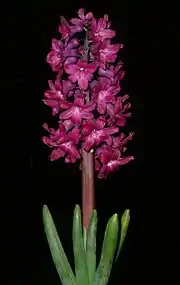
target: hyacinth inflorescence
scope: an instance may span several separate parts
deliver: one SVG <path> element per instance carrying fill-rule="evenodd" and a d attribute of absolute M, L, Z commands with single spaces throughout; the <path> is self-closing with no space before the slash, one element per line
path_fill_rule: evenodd
<path fill-rule="evenodd" d="M 43 102 L 52 108 L 52 114 L 59 118 L 59 125 L 57 130 L 50 128 L 44 123 L 44 127 L 50 135 L 43 137 L 43 142 L 53 149 L 50 155 L 50 160 L 56 160 L 60 158 L 64 158 L 66 163 L 74 163 L 77 159 L 81 159 L 82 148 L 94 156 L 94 164 L 99 178 L 106 178 L 108 174 L 123 165 L 133 160 L 133 156 L 123 156 L 126 149 L 126 143 L 132 139 L 133 132 L 126 136 L 122 130 L 126 123 L 127 118 L 131 116 L 130 110 L 131 104 L 127 103 L 128 95 L 121 95 L 120 81 L 124 76 L 123 65 L 121 61 L 118 61 L 118 52 L 124 46 L 120 44 L 112 44 L 112 40 L 115 36 L 115 31 L 111 29 L 111 24 L 107 15 L 97 20 L 91 12 L 87 13 L 82 8 L 78 10 L 78 18 L 72 18 L 68 23 L 63 16 L 60 21 L 59 32 L 61 35 L 61 39 L 52 38 L 52 46 L 51 50 L 47 56 L 47 61 L 56 75 L 55 81 L 49 80 L 49 90 L 45 90 Z"/>

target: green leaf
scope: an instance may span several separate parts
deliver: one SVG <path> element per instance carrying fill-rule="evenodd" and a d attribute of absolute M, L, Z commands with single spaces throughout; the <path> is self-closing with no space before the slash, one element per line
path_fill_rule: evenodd
<path fill-rule="evenodd" d="M 86 257 L 88 270 L 89 278 L 89 284 L 92 285 L 94 279 L 96 268 L 96 241 L 97 223 L 97 214 L 96 210 L 93 210 L 91 217 L 90 223 L 88 227 L 87 237 L 86 248 Z"/>
<path fill-rule="evenodd" d="M 83 229 L 83 236 L 84 248 L 86 252 L 86 250 L 87 236 L 87 232 L 85 226 Z"/>
<path fill-rule="evenodd" d="M 89 285 L 88 271 L 87 266 L 86 260 L 86 256 L 82 231 L 81 212 L 80 208 L 77 204 L 74 211 L 73 226 L 73 247 L 74 255 L 75 267 L 76 279 L 76 283 L 79 285 Z"/>
<path fill-rule="evenodd" d="M 49 245 L 52 257 L 58 273 L 61 281 L 63 285 L 76 285 L 76 281 L 70 265 L 67 258 L 63 248 L 60 240 L 54 223 L 51 215 L 47 206 L 45 204 L 43 207 L 43 222 L 45 230 L 45 231 Z"/>
<path fill-rule="evenodd" d="M 109 219 L 105 232 L 101 255 L 100 262 L 95 275 L 94 285 L 106 285 L 108 282 L 109 277 L 111 272 L 113 260 L 117 245 L 118 235 L 119 226 L 118 223 L 118 216 L 119 215 L 115 214 Z"/>
<path fill-rule="evenodd" d="M 116 261 L 117 260 L 123 246 L 125 238 L 126 237 L 129 224 L 130 220 L 130 210 L 125 210 L 121 218 L 121 231 L 119 244 L 117 253 L 116 257 Z"/>

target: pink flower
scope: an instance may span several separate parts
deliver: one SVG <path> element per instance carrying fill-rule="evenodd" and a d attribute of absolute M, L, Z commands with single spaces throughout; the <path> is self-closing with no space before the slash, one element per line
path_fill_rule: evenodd
<path fill-rule="evenodd" d="M 43 101 L 46 105 L 52 107 L 52 114 L 55 115 L 59 113 L 60 108 L 59 104 L 60 100 L 64 100 L 65 98 L 64 94 L 61 91 L 60 86 L 56 86 L 58 85 L 56 83 L 55 86 L 51 80 L 48 81 L 50 89 L 51 90 L 46 90 L 44 93 L 45 100 L 44 98 Z"/>
<path fill-rule="evenodd" d="M 106 63 L 112 62 L 116 62 L 115 61 L 117 57 L 117 54 L 121 46 L 120 44 L 116 44 L 112 45 L 111 44 L 110 40 L 107 39 L 103 41 L 103 42 L 99 44 L 100 43 L 91 46 L 91 52 L 95 59 L 96 57 L 99 62 L 101 67 L 106 67 Z"/>
<path fill-rule="evenodd" d="M 108 118 L 108 123 L 110 126 L 114 124 L 115 124 L 118 126 L 124 126 L 126 122 L 127 118 L 131 116 L 131 114 L 130 112 L 126 112 L 131 108 L 131 104 L 129 103 L 125 104 L 125 105 L 123 104 L 125 100 L 126 100 L 130 97 L 127 95 L 125 95 L 125 96 L 117 98 L 115 103 L 114 105 L 110 104 L 107 105 L 107 111 L 110 116 L 109 120 Z"/>
<path fill-rule="evenodd" d="M 66 60 L 70 63 L 73 63 L 77 61 L 76 54 L 77 56 L 77 49 L 75 49 L 79 44 L 79 42 L 75 39 L 71 40 L 66 47 L 62 41 L 56 39 L 52 39 L 52 48 L 51 52 L 47 55 L 47 61 L 50 65 L 51 66 L 53 71 L 58 72 L 59 70 L 62 66 L 65 60 Z"/>
<path fill-rule="evenodd" d="M 102 18 L 98 20 L 94 18 L 93 19 L 91 23 L 91 30 L 89 32 L 89 36 L 92 40 L 96 42 L 103 41 L 105 39 L 110 39 L 114 37 L 115 37 L 116 32 L 108 28 L 108 24 L 106 20 Z"/>
<path fill-rule="evenodd" d="M 50 160 L 53 161 L 65 156 L 66 154 L 65 162 L 73 162 L 73 163 L 77 160 L 75 159 L 80 159 L 81 156 L 80 155 L 75 144 L 71 141 L 63 143 L 61 145 L 53 150 L 50 156 Z"/>
<path fill-rule="evenodd" d="M 133 156 L 121 157 L 121 153 L 120 151 L 116 149 L 112 149 L 111 147 L 107 145 L 104 145 L 95 153 L 98 154 L 100 162 L 102 163 L 102 166 L 99 172 L 98 177 L 99 178 L 106 178 L 110 172 L 114 172 L 116 170 L 122 165 L 126 164 L 135 158 Z"/>
<path fill-rule="evenodd" d="M 90 12 L 85 15 L 84 13 L 84 9 L 82 8 L 81 7 L 78 11 L 78 14 L 79 18 L 73 18 L 69 21 L 74 25 L 77 26 L 82 29 L 81 30 L 82 32 L 83 28 L 83 27 L 87 25 L 90 20 L 91 20 L 93 16 L 94 15 Z"/>
<path fill-rule="evenodd" d="M 71 140 L 75 143 L 77 144 L 79 141 L 79 134 L 80 130 L 76 127 L 74 129 L 67 133 L 64 125 L 60 123 L 59 126 L 60 127 L 56 130 L 52 129 L 54 128 L 49 128 L 47 124 L 45 124 L 43 125 L 44 129 L 50 133 L 50 137 L 43 137 L 44 142 L 50 146 L 50 147 L 57 146 L 63 142 L 65 142 L 69 140 Z"/>
<path fill-rule="evenodd" d="M 65 120 L 69 119 L 75 125 L 79 125 L 81 124 L 83 119 L 85 119 L 89 120 L 93 118 L 94 117 L 92 113 L 95 107 L 95 104 L 91 102 L 88 104 L 84 104 L 84 98 L 82 97 L 76 96 L 78 97 L 75 97 L 74 103 L 68 102 L 62 102 L 60 105 L 62 109 L 66 109 L 66 111 L 62 112 L 60 115 L 60 119 Z"/>
<path fill-rule="evenodd" d="M 67 40 L 75 34 L 75 33 L 80 32 L 81 32 L 81 28 L 77 26 L 70 26 L 66 20 L 62 15 L 60 18 L 61 23 L 59 27 L 59 31 L 62 35 L 62 40 Z"/>
<path fill-rule="evenodd" d="M 88 87 L 88 82 L 92 80 L 93 74 L 96 70 L 96 65 L 92 64 L 87 64 L 85 60 L 80 60 L 76 63 L 78 64 L 73 64 L 65 65 L 64 67 L 65 73 L 66 71 L 69 75 L 70 73 L 69 80 L 71 80 L 73 82 L 78 82 L 79 87 L 82 89 L 86 90 Z"/>
<path fill-rule="evenodd" d="M 67 98 L 65 97 L 70 97 L 74 91 L 73 92 L 74 87 L 75 87 L 73 83 L 65 80 L 62 80 L 62 83 L 58 77 L 55 81 L 55 84 L 53 84 L 52 80 L 50 80 L 48 81 L 50 89 L 45 91 L 44 94 L 45 99 L 43 99 L 43 102 L 47 105 L 51 107 L 52 107 L 52 114 L 55 115 L 59 113 L 60 109 L 60 101 L 63 101 Z"/>
<path fill-rule="evenodd" d="M 75 90 L 75 84 L 74 84 L 70 81 L 66 80 L 62 80 L 62 89 L 63 93 L 67 98 L 72 96 L 74 94 Z"/>
<path fill-rule="evenodd" d="M 98 74 L 101 76 L 106 77 L 109 83 L 113 84 L 117 84 L 117 82 L 118 82 L 124 77 L 125 73 L 124 71 L 120 70 L 121 69 L 123 65 L 122 62 L 120 62 L 116 65 L 118 66 L 114 66 L 112 65 L 107 69 L 100 67 L 98 71 Z"/>
<path fill-rule="evenodd" d="M 113 126 L 114 127 L 104 128 L 105 124 L 106 126 L 106 122 L 105 118 L 101 117 L 100 117 L 96 120 L 87 122 L 82 125 L 82 130 L 83 136 L 80 138 L 85 141 L 84 142 L 83 146 L 86 151 L 88 151 L 99 145 L 102 142 L 107 142 L 108 144 L 112 144 L 112 139 L 111 135 L 118 132 L 118 128 Z"/>
<path fill-rule="evenodd" d="M 108 14 L 105 14 L 104 17 L 104 21 L 106 21 L 106 27 L 109 28 L 110 28 L 111 24 L 110 20 L 109 22 L 109 18 Z"/>
<path fill-rule="evenodd" d="M 98 178 L 107 177 L 109 173 L 132 160 L 132 156 L 122 157 L 127 149 L 126 143 L 133 138 L 133 133 L 129 133 L 127 136 L 121 132 L 121 127 L 124 127 L 127 120 L 131 115 L 130 110 L 132 104 L 125 102 L 129 97 L 128 95 L 118 96 L 121 89 L 120 82 L 125 73 L 122 69 L 123 65 L 121 61 L 117 62 L 117 55 L 120 49 L 124 46 L 110 41 L 115 35 L 115 31 L 111 29 L 111 23 L 107 14 L 102 18 L 96 19 L 91 12 L 85 14 L 84 8 L 78 9 L 78 16 L 72 19 L 68 22 L 65 18 L 61 16 L 59 30 L 61 35 L 60 39 L 52 39 L 52 46 L 51 50 L 47 56 L 47 61 L 57 74 L 54 82 L 49 80 L 49 90 L 44 91 L 44 103 L 52 108 L 52 115 L 58 115 L 59 121 L 59 126 L 57 130 L 50 128 L 44 123 L 44 128 L 49 132 L 49 136 L 43 136 L 43 142 L 52 149 L 50 156 L 51 161 L 63 157 L 66 163 L 74 163 L 78 159 L 82 159 L 81 154 L 83 149 L 87 152 L 91 153 L 94 159 L 95 170 L 99 171 Z"/>
<path fill-rule="evenodd" d="M 43 137 L 43 142 L 52 148 L 55 148 L 52 152 L 50 156 L 51 161 L 52 160 L 56 160 L 67 155 L 70 160 L 74 161 L 78 158 L 80 158 L 80 155 L 77 149 L 76 145 L 79 141 L 79 129 L 75 128 L 68 133 L 67 134 L 65 128 L 62 123 L 56 131 L 51 128 L 49 129 L 47 125 L 48 124 L 44 124 L 44 128 L 50 133 L 50 137 Z"/>
<path fill-rule="evenodd" d="M 66 120 L 61 122 L 65 128 L 66 132 L 67 132 L 73 128 L 74 126 L 74 125 L 71 120 Z"/>
<path fill-rule="evenodd" d="M 59 39 L 59 41 L 56 39 L 52 39 L 52 48 L 51 52 L 47 55 L 47 61 L 50 65 L 51 66 L 53 71 L 58 71 L 60 68 L 62 64 L 63 56 L 63 44 Z"/>
<path fill-rule="evenodd" d="M 107 81 L 100 80 L 99 90 L 97 85 L 95 88 L 94 96 L 93 97 L 97 105 L 97 111 L 101 114 L 105 114 L 107 107 L 109 103 L 114 103 L 115 101 L 115 95 L 120 91 L 120 87 L 116 85 L 110 85 L 105 82 Z"/>
<path fill-rule="evenodd" d="M 126 145 L 128 141 L 132 140 L 134 133 L 132 132 L 130 132 L 128 136 L 124 136 L 126 135 L 123 133 L 122 133 L 118 136 L 117 137 L 113 137 L 113 142 L 112 147 L 120 150 L 120 152 L 125 152 L 127 148 L 124 146 Z"/>

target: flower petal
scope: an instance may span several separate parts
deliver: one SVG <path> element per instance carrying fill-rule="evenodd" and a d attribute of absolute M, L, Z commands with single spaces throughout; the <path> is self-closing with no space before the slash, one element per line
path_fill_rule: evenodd
<path fill-rule="evenodd" d="M 99 130 L 103 129 L 106 124 L 106 119 L 104 117 L 100 116 L 100 117 L 96 119 L 96 128 Z"/>
<path fill-rule="evenodd" d="M 102 38 L 103 40 L 106 39 L 110 39 L 116 36 L 116 32 L 113 30 L 109 29 L 105 29 L 105 30 L 99 32 L 99 34 Z"/>
<path fill-rule="evenodd" d="M 82 126 L 82 132 L 84 135 L 88 135 L 92 132 L 95 127 L 93 123 L 89 121 L 88 123 L 84 123 Z"/>
<path fill-rule="evenodd" d="M 67 109 L 71 108 L 72 104 L 71 102 L 65 101 L 60 101 L 60 107 L 63 109 Z"/>
<path fill-rule="evenodd" d="M 75 38 L 71 39 L 68 43 L 67 48 L 70 49 L 77 47 L 79 44 L 79 43 L 78 39 Z"/>
<path fill-rule="evenodd" d="M 78 72 L 73 74 L 72 73 L 69 77 L 69 81 L 70 79 L 74 84 L 77 80 L 78 82 L 79 77 L 79 73 Z"/>
<path fill-rule="evenodd" d="M 101 166 L 98 160 L 96 158 L 95 161 L 95 171 L 99 171 L 101 167 Z"/>
<path fill-rule="evenodd" d="M 74 128 L 69 134 L 68 132 L 68 137 L 75 143 L 77 144 L 79 141 L 79 134 L 80 130 L 78 128 Z"/>
<path fill-rule="evenodd" d="M 73 25 L 82 26 L 82 20 L 81 20 L 77 18 L 72 18 L 70 21 Z"/>
<path fill-rule="evenodd" d="M 80 8 L 78 11 L 78 15 L 80 19 L 84 19 L 85 15 L 84 17 L 84 8 Z"/>
<path fill-rule="evenodd" d="M 106 106 L 107 106 L 106 102 L 102 101 L 100 101 L 99 103 L 98 101 L 97 112 L 98 110 L 99 114 L 103 114 L 101 115 L 105 114 L 106 110 Z"/>
<path fill-rule="evenodd" d="M 88 87 L 88 81 L 86 77 L 81 75 L 78 80 L 78 84 L 81 89 L 86 90 Z"/>
<path fill-rule="evenodd" d="M 94 115 L 91 113 L 82 112 L 82 118 L 89 120 L 93 119 Z"/>
<path fill-rule="evenodd" d="M 83 145 L 84 149 L 88 152 L 90 149 L 91 148 L 93 147 L 95 143 L 95 139 L 93 137 L 89 136 L 88 136 Z"/>
<path fill-rule="evenodd" d="M 100 18 L 97 25 L 97 29 L 98 31 L 103 30 L 106 28 L 106 21 L 102 18 Z"/>
<path fill-rule="evenodd" d="M 68 143 L 64 143 L 60 146 L 63 151 L 67 153 L 71 156 L 73 156 L 77 158 L 80 158 L 80 155 L 78 151 L 76 146 L 71 142 L 66 142 Z"/>
<path fill-rule="evenodd" d="M 41 100 L 48 106 L 52 108 L 52 114 L 55 115 L 59 113 L 60 109 L 58 101 L 49 99 L 46 100 L 46 99 Z"/>
<path fill-rule="evenodd" d="M 91 20 L 93 16 L 92 12 L 88 12 L 90 13 L 87 13 L 85 17 L 87 21 L 88 20 Z"/>
<path fill-rule="evenodd" d="M 63 111 L 59 116 L 60 119 L 64 120 L 68 119 L 72 117 L 73 111 L 72 109 L 68 109 L 70 110 Z"/>
<path fill-rule="evenodd" d="M 81 125 L 82 121 L 82 115 L 79 110 L 78 111 L 74 111 L 72 114 L 71 121 L 77 126 Z"/>
<path fill-rule="evenodd" d="M 107 166 L 105 165 L 103 165 L 98 174 L 98 178 L 100 179 L 104 178 L 107 174 Z"/>
<path fill-rule="evenodd" d="M 77 58 L 75 57 L 68 57 L 65 61 L 64 65 L 68 65 L 73 64 L 77 62 Z"/>
<path fill-rule="evenodd" d="M 72 120 L 65 120 L 65 122 L 64 120 L 62 124 L 64 125 L 66 132 L 68 132 L 71 128 L 72 130 L 73 125 L 74 126 L 72 122 L 70 121 Z"/>
<path fill-rule="evenodd" d="M 57 160 L 62 157 L 64 157 L 65 153 L 59 148 L 57 148 L 53 150 L 50 156 L 50 160 L 52 161 Z"/>
<path fill-rule="evenodd" d="M 96 71 L 97 67 L 95 64 L 88 64 L 86 68 L 87 68 L 88 72 L 93 73 Z"/>
<path fill-rule="evenodd" d="M 59 31 L 62 35 L 62 39 L 67 39 L 70 35 L 70 31 L 71 33 L 69 25 L 65 18 L 62 16 L 60 18 L 61 23 L 59 27 Z"/>
<path fill-rule="evenodd" d="M 110 127 L 106 129 L 108 134 L 111 135 L 118 132 L 119 130 L 119 128 L 115 126 L 111 126 L 113 127 Z"/>
<path fill-rule="evenodd" d="M 128 163 L 133 160 L 134 160 L 134 157 L 132 156 L 128 156 L 126 157 L 122 157 L 117 160 L 117 165 L 119 166 L 124 165 Z"/>
<path fill-rule="evenodd" d="M 79 69 L 79 67 L 75 64 L 65 64 L 64 67 L 64 71 L 69 74 L 71 74 L 76 73 Z"/>

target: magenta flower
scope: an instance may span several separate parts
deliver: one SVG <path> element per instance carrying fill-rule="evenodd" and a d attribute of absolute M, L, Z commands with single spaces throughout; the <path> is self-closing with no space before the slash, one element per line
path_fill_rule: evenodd
<path fill-rule="evenodd" d="M 64 100 L 65 98 L 65 97 L 61 91 L 60 86 L 56 86 L 58 85 L 56 83 L 55 86 L 51 80 L 48 81 L 50 89 L 51 90 L 46 90 L 44 93 L 45 100 L 44 98 L 43 101 L 46 105 L 52 107 L 52 114 L 55 115 L 59 113 L 60 109 L 60 108 L 59 104 L 60 100 Z"/>
<path fill-rule="evenodd" d="M 60 68 L 62 64 L 62 56 L 63 44 L 59 39 L 59 41 L 56 39 L 52 39 L 52 48 L 51 52 L 47 55 L 47 61 L 50 65 L 51 66 L 53 71 L 58 71 Z"/>
<path fill-rule="evenodd" d="M 102 145 L 102 147 L 97 150 L 96 155 L 100 156 L 99 157 L 100 162 L 102 163 L 102 167 L 100 169 L 98 176 L 98 178 L 107 178 L 107 177 L 110 172 L 114 172 L 116 170 L 122 165 L 129 163 L 130 161 L 134 159 L 134 157 L 133 156 L 121 157 L 121 153 L 119 150 L 111 148 L 110 146 L 106 145 Z M 98 168 L 97 165 L 96 167 Z"/>
<path fill-rule="evenodd" d="M 94 103 L 84 104 L 84 98 L 82 97 L 77 97 L 79 96 L 75 97 L 74 103 L 68 102 L 62 102 L 60 105 L 62 109 L 66 109 L 66 111 L 62 112 L 60 115 L 60 119 L 65 120 L 69 119 L 74 125 L 78 125 L 79 126 L 82 122 L 83 119 L 91 120 L 94 117 L 92 113 L 95 107 L 95 105 Z"/>
<path fill-rule="evenodd" d="M 109 22 L 109 18 L 108 14 L 105 14 L 104 16 L 104 20 L 106 23 L 106 27 L 109 28 L 110 28 L 111 24 L 110 20 Z"/>
<path fill-rule="evenodd" d="M 67 45 L 64 45 L 62 41 L 56 39 L 52 39 L 52 46 L 51 51 L 47 56 L 47 61 L 50 65 L 51 66 L 53 71 L 58 72 L 59 70 L 62 66 L 65 60 L 69 63 L 75 63 L 77 60 L 76 55 L 77 57 L 77 49 L 75 49 L 79 44 L 80 43 L 76 40 L 78 39 L 72 39 Z"/>
<path fill-rule="evenodd" d="M 97 105 L 97 111 L 101 114 L 105 114 L 109 103 L 114 104 L 115 102 L 115 97 L 118 93 L 120 91 L 120 87 L 117 85 L 110 85 L 105 82 L 107 81 L 103 79 L 101 80 L 100 78 L 100 85 L 96 85 L 95 90 L 94 88 L 93 98 L 95 101 Z"/>
<path fill-rule="evenodd" d="M 59 31 L 62 35 L 62 40 L 67 40 L 71 37 L 76 33 L 81 31 L 81 28 L 77 26 L 70 26 L 66 20 L 62 15 L 60 18 L 61 23 L 59 27 Z"/>
<path fill-rule="evenodd" d="M 78 128 L 75 128 L 68 133 L 66 133 L 65 128 L 62 123 L 56 131 L 51 128 L 49 129 L 47 125 L 48 124 L 44 124 L 44 128 L 51 134 L 50 137 L 43 137 L 43 142 L 52 148 L 55 148 L 52 152 L 50 156 L 51 161 L 52 160 L 56 160 L 60 158 L 60 157 L 64 157 L 67 153 L 67 156 L 73 160 L 75 160 L 80 157 L 76 144 L 78 144 L 79 140 L 79 132 L 80 132 Z"/>
<path fill-rule="evenodd" d="M 115 31 L 112 30 L 107 27 L 109 26 L 106 20 L 102 18 L 98 20 L 94 18 L 93 19 L 91 23 L 91 29 L 89 33 L 89 37 L 95 42 L 101 42 L 106 39 L 112 39 L 116 35 Z"/>
<path fill-rule="evenodd" d="M 66 80 L 62 80 L 62 91 L 63 93 L 66 98 L 70 97 L 74 94 L 75 90 L 75 84 L 74 84 L 70 81 Z"/>
<path fill-rule="evenodd" d="M 132 132 L 131 131 L 127 137 L 124 133 L 120 133 L 120 135 L 116 137 L 113 137 L 113 142 L 112 146 L 115 150 L 115 148 L 120 150 L 120 152 L 125 152 L 127 148 L 126 147 L 127 142 L 131 140 L 132 140 L 134 133 Z"/>
<path fill-rule="evenodd" d="M 124 71 L 120 70 L 121 69 L 123 65 L 122 62 L 120 62 L 115 66 L 111 65 L 109 68 L 109 69 L 104 68 L 100 67 L 98 71 L 99 75 L 105 77 L 108 81 L 110 85 L 110 83 L 112 84 L 116 84 L 124 77 L 125 73 Z"/>
<path fill-rule="evenodd" d="M 78 64 L 69 64 L 64 66 L 64 70 L 69 74 L 70 74 L 69 79 L 70 80 L 73 82 L 78 82 L 79 87 L 82 89 L 86 90 L 88 87 L 88 82 L 93 78 L 93 74 L 96 70 L 97 69 L 96 65 L 92 64 L 87 64 L 85 60 L 80 60 L 76 63 Z"/>
<path fill-rule="evenodd" d="M 52 114 L 55 115 L 59 113 L 60 109 L 60 102 L 63 101 L 68 97 L 72 96 L 73 91 L 74 87 L 75 87 L 73 83 L 65 80 L 61 80 L 63 81 L 61 83 L 59 79 L 58 81 L 56 78 L 55 83 L 54 85 L 51 79 L 48 81 L 50 89 L 45 91 L 44 94 L 45 99 L 43 99 L 43 102 L 47 105 L 51 107 L 52 107 Z"/>
<path fill-rule="evenodd" d="M 110 116 L 108 120 L 108 123 L 110 126 L 114 124 L 121 127 L 125 126 L 125 124 L 127 120 L 127 118 L 131 116 L 131 114 L 130 112 L 126 112 L 131 108 L 131 104 L 129 103 L 125 104 L 125 105 L 123 104 L 125 100 L 126 100 L 130 97 L 127 95 L 125 95 L 125 96 L 117 98 L 115 103 L 113 104 L 115 105 L 109 104 L 107 106 L 107 111 Z"/>
<path fill-rule="evenodd" d="M 59 31 L 62 35 L 62 38 L 63 40 L 69 38 L 72 34 L 70 27 L 70 26 L 66 20 L 62 15 L 60 18 L 61 23 L 59 27 Z"/>
<path fill-rule="evenodd" d="M 52 149 L 50 156 L 51 160 L 63 158 L 66 163 L 74 163 L 77 159 L 84 160 L 84 152 L 90 152 L 94 158 L 95 170 L 99 171 L 99 178 L 107 177 L 109 173 L 132 160 L 132 156 L 123 157 L 127 148 L 126 143 L 133 138 L 133 132 L 127 136 L 123 133 L 121 128 L 125 126 L 127 120 L 131 115 L 130 109 L 132 105 L 126 100 L 130 99 L 128 95 L 118 94 L 121 90 L 120 82 L 126 73 L 122 69 L 123 63 L 117 60 L 119 51 L 124 45 L 110 41 L 115 35 L 115 31 L 111 29 L 111 23 L 106 13 L 103 18 L 97 19 L 93 16 L 92 12 L 85 14 L 83 7 L 78 10 L 77 16 L 68 21 L 62 16 L 59 31 L 61 35 L 60 39 L 52 39 L 52 46 L 51 50 L 47 56 L 47 61 L 51 66 L 53 71 L 57 73 L 54 81 L 49 80 L 49 89 L 44 92 L 44 97 L 43 102 L 52 108 L 52 115 L 58 115 L 59 121 L 59 126 L 57 130 L 50 128 L 45 123 L 44 128 L 48 131 L 49 136 L 43 136 L 43 142 Z M 82 149 L 83 153 L 81 158 Z"/>
<path fill-rule="evenodd" d="M 63 143 L 62 143 L 59 147 L 55 148 L 50 155 L 50 160 L 53 161 L 63 157 L 65 157 L 65 161 L 68 162 L 72 162 L 74 163 L 78 158 L 79 160 L 81 156 L 80 155 L 75 144 L 71 141 Z"/>
<path fill-rule="evenodd" d="M 74 129 L 67 133 L 64 125 L 62 124 L 60 124 L 58 129 L 56 131 L 52 128 L 49 128 L 47 124 L 44 124 L 43 126 L 45 130 L 49 132 L 50 134 L 50 138 L 46 137 L 43 137 L 43 139 L 46 143 L 47 144 L 51 147 L 52 146 L 59 146 L 60 143 L 65 142 L 69 140 L 71 140 L 75 143 L 77 144 L 79 141 L 79 134 L 80 130 L 76 127 Z"/>
<path fill-rule="evenodd" d="M 116 44 L 112 45 L 111 44 L 110 40 L 106 39 L 101 43 L 96 43 L 96 44 L 91 46 L 91 58 L 96 59 L 100 62 L 100 67 L 106 68 L 106 63 L 115 62 L 116 58 L 117 58 L 117 54 L 121 46 L 120 44 Z"/>
<path fill-rule="evenodd" d="M 94 15 L 90 12 L 85 15 L 84 12 L 84 10 L 85 9 L 81 8 L 78 10 L 78 14 L 79 18 L 72 18 L 70 21 L 72 24 L 80 28 L 82 32 L 84 26 L 86 26 L 92 18 L 93 16 Z"/>
<path fill-rule="evenodd" d="M 103 142 L 107 142 L 108 144 L 112 144 L 112 139 L 111 135 L 118 132 L 119 128 L 115 127 L 104 128 L 106 122 L 105 118 L 101 117 L 100 116 L 97 120 L 91 121 L 82 125 L 82 130 L 83 136 L 80 138 L 85 141 L 84 142 L 83 146 L 86 151 L 88 151 Z"/>

